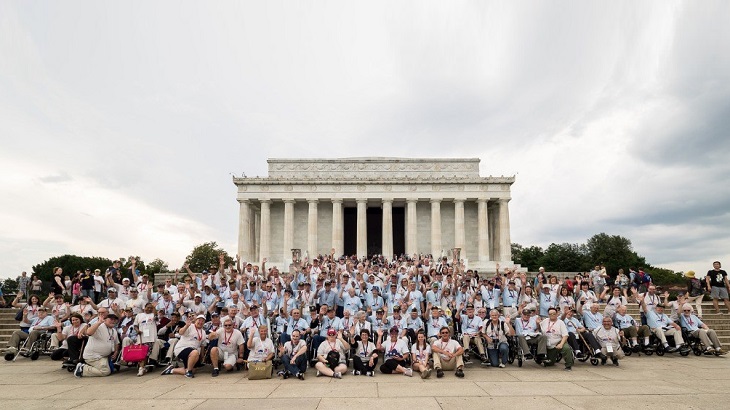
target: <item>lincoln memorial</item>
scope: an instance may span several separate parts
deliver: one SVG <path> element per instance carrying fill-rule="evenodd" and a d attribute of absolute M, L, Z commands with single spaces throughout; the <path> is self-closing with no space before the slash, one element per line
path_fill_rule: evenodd
<path fill-rule="evenodd" d="M 496 263 L 511 264 L 509 208 L 510 189 L 515 177 L 480 177 L 478 158 L 432 159 L 389 158 L 341 158 L 337 159 L 268 159 L 268 177 L 232 179 L 238 190 L 237 199 L 240 205 L 238 251 L 244 261 L 259 261 L 268 257 L 269 266 L 288 266 L 292 258 L 292 249 L 300 249 L 303 255 L 329 254 L 333 248 L 336 255 L 356 255 L 362 257 L 375 254 L 392 255 L 420 253 L 451 257 L 454 248 L 459 248 L 461 257 L 469 268 L 492 269 Z"/>

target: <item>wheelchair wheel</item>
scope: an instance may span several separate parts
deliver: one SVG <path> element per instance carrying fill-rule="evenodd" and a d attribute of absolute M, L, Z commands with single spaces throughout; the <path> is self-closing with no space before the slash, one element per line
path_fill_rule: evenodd
<path fill-rule="evenodd" d="M 594 366 L 597 366 L 599 363 L 599 359 L 594 357 L 590 359 L 590 363 Z"/>
<path fill-rule="evenodd" d="M 696 357 L 697 356 L 702 356 L 703 353 L 701 349 L 699 348 L 694 348 L 693 351 Z"/>
<path fill-rule="evenodd" d="M 523 359 L 521 358 L 519 358 L 517 359 L 518 363 L 518 367 L 522 367 L 523 363 Z"/>
<path fill-rule="evenodd" d="M 645 349 L 644 352 L 645 355 L 649 356 L 653 355 L 654 351 L 651 349 Z"/>
<path fill-rule="evenodd" d="M 589 355 L 585 354 L 581 356 L 576 359 L 581 362 L 587 362 L 590 357 Z"/>
<path fill-rule="evenodd" d="M 631 356 L 633 352 L 634 351 L 630 348 L 623 348 L 623 349 L 625 356 Z"/>
<path fill-rule="evenodd" d="M 14 357 L 14 354 L 10 353 L 6 353 L 4 357 L 5 360 L 8 361 L 12 361 Z"/>
<path fill-rule="evenodd" d="M 665 354 L 665 350 L 662 345 L 662 347 L 657 347 L 656 352 L 657 356 L 664 356 Z"/>
<path fill-rule="evenodd" d="M 511 355 L 508 358 L 508 362 L 509 364 L 513 364 L 515 360 L 515 357 Z"/>
<path fill-rule="evenodd" d="M 683 349 L 685 350 L 680 350 L 680 355 L 683 357 L 685 357 L 689 355 L 690 351 L 689 349 Z"/>
<path fill-rule="evenodd" d="M 33 351 L 30 355 L 30 359 L 34 361 L 38 359 L 40 356 L 40 351 L 36 350 L 37 351 Z"/>

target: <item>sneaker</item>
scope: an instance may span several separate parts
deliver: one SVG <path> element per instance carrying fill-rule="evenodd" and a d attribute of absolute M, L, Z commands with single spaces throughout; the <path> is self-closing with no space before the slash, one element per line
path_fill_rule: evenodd
<path fill-rule="evenodd" d="M 75 377 L 80 378 L 81 378 L 83 374 L 83 370 L 84 364 L 82 363 L 78 363 L 74 372 Z"/>
<path fill-rule="evenodd" d="M 582 357 L 582 351 L 579 350 L 575 350 L 574 355 L 575 353 L 575 357 Z"/>
<path fill-rule="evenodd" d="M 540 363 L 544 366 L 542 367 L 547 367 L 552 365 L 553 363 L 553 362 L 549 360 L 545 360 Z"/>
<path fill-rule="evenodd" d="M 676 347 L 668 346 L 664 348 L 666 353 L 673 353 L 677 351 L 679 349 Z"/>
<path fill-rule="evenodd" d="M 170 364 L 161 372 L 161 375 L 168 375 L 172 374 L 174 367 L 174 365 Z"/>
<path fill-rule="evenodd" d="M 339 372 L 334 372 L 333 374 L 333 378 L 340 379 L 342 378 L 342 374 Z"/>
<path fill-rule="evenodd" d="M 412 377 L 413 373 L 413 370 L 411 368 L 407 368 L 404 373 L 405 376 Z"/>
<path fill-rule="evenodd" d="M 619 362 L 617 358 L 613 358 L 611 359 L 614 366 L 619 366 Z"/>
<path fill-rule="evenodd" d="M 426 379 L 430 378 L 430 377 L 432 373 L 432 369 L 430 368 L 429 368 L 424 372 L 422 374 L 422 378 Z"/>
<path fill-rule="evenodd" d="M 563 369 L 566 371 L 572 371 L 572 367 L 571 366 L 567 366 Z"/>
<path fill-rule="evenodd" d="M 715 354 L 714 349 L 710 348 L 707 348 L 704 353 L 706 355 L 713 355 Z"/>
<path fill-rule="evenodd" d="M 459 378 L 463 378 L 464 377 L 464 373 L 462 369 L 460 368 L 456 370 L 455 375 L 455 376 Z"/>
<path fill-rule="evenodd" d="M 468 358 L 465 358 L 463 361 L 464 364 L 466 365 L 474 363 Z"/>
<path fill-rule="evenodd" d="M 318 369 L 316 372 L 316 377 L 320 377 L 321 375 L 321 373 Z"/>
<path fill-rule="evenodd" d="M 140 367 L 138 371 L 138 372 L 137 376 L 139 377 L 143 376 L 146 372 L 146 369 L 144 367 Z"/>
<path fill-rule="evenodd" d="M 220 373 L 218 368 L 214 368 L 212 371 L 212 377 L 217 377 L 219 374 Z"/>
<path fill-rule="evenodd" d="M 188 378 L 194 378 L 194 375 L 192 371 L 188 371 L 185 373 L 185 377 Z"/>
<path fill-rule="evenodd" d="M 532 354 L 528 353 L 524 354 L 525 361 L 526 360 L 532 360 L 533 358 Z"/>
<path fill-rule="evenodd" d="M 641 346 L 637 344 L 636 344 L 632 346 L 632 351 L 635 353 L 639 353 L 641 350 Z"/>
<path fill-rule="evenodd" d="M 607 358 L 604 354 L 601 358 L 601 364 L 604 365 L 605 365 L 607 361 Z M 612 362 L 616 359 L 612 358 Z"/>
<path fill-rule="evenodd" d="M 437 370 L 436 368 L 436 372 L 437 378 L 442 378 L 444 375 L 444 371 L 443 373 L 442 369 L 438 368 Z"/>
<path fill-rule="evenodd" d="M 283 370 L 277 372 L 277 376 L 279 376 L 280 377 L 285 375 L 285 371 Z"/>
<path fill-rule="evenodd" d="M 497 366 L 500 368 L 504 368 L 506 367 L 504 363 L 501 363 Z"/>
<path fill-rule="evenodd" d="M 365 373 L 367 374 L 366 375 L 369 377 L 374 377 L 374 372 L 370 371 L 369 371 Z"/>
<path fill-rule="evenodd" d="M 354 376 L 362 375 L 361 374 L 361 372 L 357 370 L 352 370 L 351 374 Z"/>
<path fill-rule="evenodd" d="M 291 374 L 289 374 L 291 373 L 287 371 L 283 373 L 282 378 L 286 380 L 287 379 L 289 378 Z"/>
<path fill-rule="evenodd" d="M 296 377 L 300 380 L 304 380 L 304 374 L 300 372 L 298 373 L 297 373 Z"/>

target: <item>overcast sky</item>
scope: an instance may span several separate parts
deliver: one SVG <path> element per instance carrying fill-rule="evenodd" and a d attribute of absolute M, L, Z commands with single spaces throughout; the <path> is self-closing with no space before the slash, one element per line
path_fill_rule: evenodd
<path fill-rule="evenodd" d="M 382 156 L 413 157 L 480 157 L 482 175 L 516 175 L 510 206 L 513 243 L 546 246 L 552 242 L 581 242 L 598 232 L 627 236 L 652 265 L 705 272 L 715 259 L 730 263 L 730 3 L 723 1 L 492 2 L 386 2 L 180 2 L 58 2 L 0 1 L 0 277 L 11 277 L 51 257 L 66 253 L 113 258 L 137 254 L 147 261 L 159 257 L 176 267 L 197 243 L 216 241 L 235 254 L 239 211 L 230 173 L 266 176 L 266 158 Z"/>

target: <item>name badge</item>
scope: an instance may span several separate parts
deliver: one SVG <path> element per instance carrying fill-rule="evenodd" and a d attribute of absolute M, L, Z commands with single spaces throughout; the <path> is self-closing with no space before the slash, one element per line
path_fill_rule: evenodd
<path fill-rule="evenodd" d="M 143 336 L 145 337 L 149 337 L 150 335 L 150 330 L 147 328 L 146 327 L 143 331 Z"/>
<path fill-rule="evenodd" d="M 228 360 L 229 356 L 229 352 L 225 351 L 227 352 L 224 352 L 224 360 Z"/>
<path fill-rule="evenodd" d="M 612 344 L 607 344 L 606 347 L 608 353 L 613 353 L 613 348 Z"/>
<path fill-rule="evenodd" d="M 490 301 L 490 309 L 494 309 L 495 306 L 494 301 Z"/>

